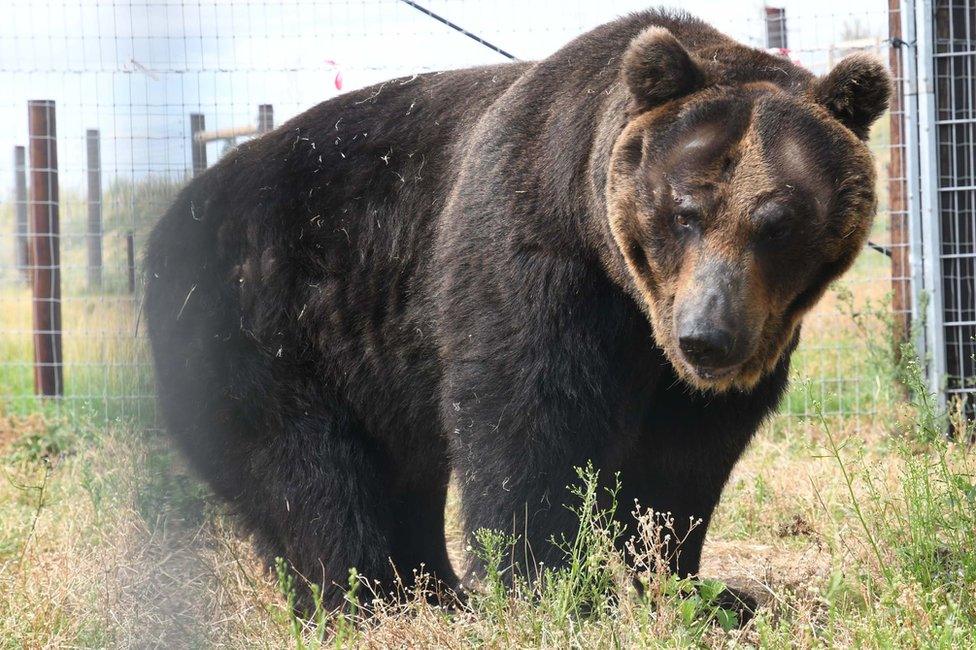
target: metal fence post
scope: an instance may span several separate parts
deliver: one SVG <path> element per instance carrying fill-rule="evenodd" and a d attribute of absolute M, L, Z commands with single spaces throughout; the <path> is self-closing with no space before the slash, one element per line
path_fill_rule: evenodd
<path fill-rule="evenodd" d="M 905 178 L 905 204 L 909 244 L 909 263 L 911 283 L 911 321 L 915 326 L 912 334 L 919 359 L 927 359 L 928 341 L 926 316 L 923 310 L 927 292 L 922 234 L 923 228 L 920 203 L 920 156 L 918 122 L 918 92 L 915 0 L 902 0 L 901 6 L 902 60 L 903 79 L 901 88 L 904 108 Z"/>
<path fill-rule="evenodd" d="M 26 151 L 24 146 L 14 146 L 14 188 L 15 194 L 14 198 L 15 208 L 14 258 L 17 271 L 23 275 L 24 279 L 29 280 L 30 270 L 28 212 L 28 204 L 26 174 Z"/>
<path fill-rule="evenodd" d="M 30 100 L 28 105 L 30 165 L 31 252 L 32 256 L 33 319 L 35 358 L 35 392 L 40 395 L 58 397 L 63 396 L 59 215 L 55 103 L 51 100 Z"/>
<path fill-rule="evenodd" d="M 205 116 L 200 113 L 190 113 L 190 124 L 192 167 L 192 174 L 195 176 L 204 171 L 207 167 L 207 162 L 206 143 L 197 140 L 197 134 L 205 130 Z"/>
<path fill-rule="evenodd" d="M 915 26 L 918 116 L 919 184 L 919 218 L 921 223 L 923 250 L 923 269 L 927 302 L 926 319 L 928 371 L 930 390 L 936 395 L 940 406 L 945 407 L 944 383 L 946 375 L 946 355 L 943 321 L 944 317 L 941 263 L 941 232 L 938 183 L 938 135 L 936 131 L 933 29 L 934 18 L 932 0 L 918 0 L 915 4 Z"/>
<path fill-rule="evenodd" d="M 88 257 L 88 283 L 89 289 L 96 289 L 102 286 L 102 193 L 100 155 L 100 135 L 98 129 L 89 129 L 86 133 L 87 155 L 88 189 L 87 199 L 88 215 L 87 249 Z"/>

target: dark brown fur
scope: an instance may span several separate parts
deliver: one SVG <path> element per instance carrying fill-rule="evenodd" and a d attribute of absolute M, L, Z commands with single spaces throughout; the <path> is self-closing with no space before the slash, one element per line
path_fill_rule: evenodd
<path fill-rule="evenodd" d="M 533 561 L 558 566 L 563 556 L 549 541 L 576 530 L 565 504 L 576 467 L 592 461 L 605 479 L 620 472 L 624 522 L 634 501 L 674 515 L 680 529 L 701 517 L 673 564 L 683 574 L 696 573 L 707 522 L 736 460 L 783 391 L 801 316 L 859 251 L 873 211 L 872 171 L 861 137 L 884 106 L 886 77 L 862 59 L 821 81 L 786 61 L 738 45 L 697 19 L 648 11 L 596 28 L 545 60 L 394 80 L 327 101 L 231 153 L 187 187 L 153 232 L 147 258 L 147 312 L 163 418 L 196 468 L 254 531 L 266 557 L 283 556 L 305 577 L 325 584 L 327 605 L 339 605 L 349 567 L 389 588 L 421 565 L 452 588 L 458 584 L 444 545 L 444 502 L 450 473 L 457 474 L 467 535 L 483 527 L 514 531 L 523 539 L 512 571 L 530 574 Z M 714 320 L 704 295 L 723 303 L 751 347 L 735 373 L 719 380 L 697 374 L 674 341 L 675 307 L 697 328 Z M 775 215 L 767 200 L 789 184 L 823 204 L 814 210 Z M 676 192 L 697 203 L 693 233 L 676 236 Z M 786 219 L 776 245 L 761 239 L 764 220 Z"/>

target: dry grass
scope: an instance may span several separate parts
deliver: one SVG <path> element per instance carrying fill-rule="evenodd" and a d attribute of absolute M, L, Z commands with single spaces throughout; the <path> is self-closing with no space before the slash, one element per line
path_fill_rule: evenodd
<path fill-rule="evenodd" d="M 898 404 L 885 354 L 885 323 L 870 306 L 882 304 L 887 284 L 877 280 L 879 259 L 863 256 L 851 276 L 857 299 L 833 291 L 808 321 L 787 409 L 794 414 L 864 411 L 865 415 L 825 420 L 781 418 L 762 432 L 735 470 L 716 515 L 705 551 L 703 574 L 749 589 L 766 603 L 757 617 L 742 630 L 724 631 L 720 626 L 683 619 L 681 598 L 661 597 L 649 605 L 624 588 L 607 616 L 569 616 L 555 611 L 547 599 L 508 593 L 495 598 L 475 598 L 473 609 L 448 614 L 419 600 L 399 608 L 381 606 L 368 622 L 337 618 L 302 624 L 292 616 L 277 579 L 262 567 L 234 526 L 183 468 L 164 441 L 101 411 L 84 418 L 43 417 L 31 400 L 5 400 L 11 407 L 0 419 L 0 647 L 269 647 L 334 645 L 344 647 L 680 647 L 706 645 L 784 647 L 927 645 L 949 647 L 975 631 L 976 612 L 965 612 L 947 623 L 953 601 L 920 569 L 943 562 L 941 550 L 904 557 L 906 523 L 897 513 L 922 513 L 952 502 L 916 495 L 922 474 L 908 472 L 920 458 L 937 458 L 937 447 L 908 445 L 928 416 L 921 407 Z M 78 299 L 65 304 L 67 384 L 77 397 L 98 390 L 131 404 L 127 395 L 147 393 L 143 348 L 127 334 L 135 325 L 132 306 L 123 297 Z M 0 372 L 5 397 L 29 394 L 29 338 L 9 336 L 2 341 Z M 0 310 L 0 332 L 28 331 L 26 292 L 12 289 L 0 297 L 6 309 Z M 951 451 L 957 494 L 976 502 L 974 455 L 958 448 Z M 946 529 L 974 524 L 962 514 L 953 519 L 927 521 L 912 535 L 944 540 Z M 453 493 L 449 500 L 451 556 L 458 565 L 465 562 Z M 833 376 L 857 377 L 857 390 L 825 380 Z M 976 600 L 976 575 L 965 574 L 963 585 Z"/>
<path fill-rule="evenodd" d="M 864 528 L 851 513 L 850 488 L 865 505 L 875 503 L 878 494 L 903 494 L 905 456 L 893 451 L 889 434 L 883 430 L 834 432 L 828 441 L 823 430 L 812 426 L 787 438 L 770 429 L 761 434 L 735 472 L 720 506 L 705 553 L 704 573 L 749 588 L 767 603 L 758 618 L 741 630 L 726 632 L 712 624 L 695 636 L 682 624 L 672 602 L 654 612 L 627 596 L 614 611 L 614 616 L 571 622 L 556 619 L 545 605 L 507 595 L 502 607 L 481 601 L 471 610 L 450 615 L 417 601 L 404 608 L 381 607 L 375 617 L 357 630 L 337 620 L 297 629 L 274 577 L 263 569 L 228 517 L 218 511 L 157 439 L 118 427 L 94 434 L 77 424 L 5 417 L 1 428 L 4 477 L 0 489 L 0 638 L 11 647 L 279 647 L 324 642 L 343 646 L 374 647 L 612 647 L 758 644 L 770 647 L 815 647 L 823 645 L 885 644 L 872 625 L 896 625 L 889 611 L 903 611 L 903 621 L 918 628 L 932 613 L 927 593 L 909 580 L 898 586 L 901 600 L 894 610 L 882 606 L 881 569 Z M 873 486 L 862 480 L 849 487 L 829 449 L 833 443 L 850 468 L 872 468 Z M 976 473 L 973 454 L 956 453 L 962 476 Z M 883 549 L 882 560 L 897 564 L 896 549 Z M 924 627 L 908 638 L 922 642 Z"/>

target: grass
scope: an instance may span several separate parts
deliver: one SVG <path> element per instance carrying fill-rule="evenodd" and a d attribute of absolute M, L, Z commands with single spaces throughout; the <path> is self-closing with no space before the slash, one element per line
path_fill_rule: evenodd
<path fill-rule="evenodd" d="M 480 553 L 492 569 L 467 608 L 450 613 L 415 597 L 404 605 L 376 604 L 371 619 L 351 605 L 342 613 L 318 611 L 306 621 L 292 615 L 293 577 L 263 570 L 246 541 L 159 435 L 120 418 L 107 423 L 102 414 L 6 413 L 0 419 L 0 645 L 14 647 L 176 646 L 181 647 L 460 647 L 697 647 L 701 646 L 820 647 L 972 647 L 976 636 L 976 460 L 972 448 L 945 440 L 945 416 L 934 411 L 915 364 L 894 369 L 916 398 L 896 405 L 884 424 L 842 426 L 815 404 L 816 419 L 793 427 L 767 426 L 736 469 L 717 512 L 706 549 L 702 581 L 679 580 L 656 569 L 649 557 L 629 570 L 612 542 L 622 532 L 599 508 L 594 470 L 583 468 L 570 500 L 580 520 L 580 536 L 566 548 L 568 568 L 546 571 L 537 588 L 501 580 L 513 540 L 492 531 L 481 531 L 478 548 L 453 550 L 458 565 L 468 553 Z M 738 630 L 735 612 L 721 607 L 722 580 L 759 594 L 765 603 L 754 620 Z M 643 513 L 637 530 L 649 540 L 665 522 Z M 457 539 L 456 498 L 450 508 L 452 538 Z M 349 590 L 368 588 L 353 574 Z M 632 585 L 642 583 L 643 597 Z"/>
<path fill-rule="evenodd" d="M 64 395 L 72 410 L 90 411 L 93 416 L 107 419 L 135 415 L 150 418 L 153 403 L 150 364 L 144 341 L 137 337 L 136 326 L 138 306 L 131 295 L 74 295 L 62 302 L 64 377 Z M 51 405 L 33 398 L 33 348 L 30 293 L 28 288 L 13 286 L 0 291 L 0 378 L 0 397 L 8 411 L 27 414 L 40 410 L 51 410 Z"/>
<path fill-rule="evenodd" d="M 93 416 L 110 420 L 121 416 L 151 419 L 153 401 L 148 358 L 144 343 L 137 336 L 138 297 L 129 291 L 128 233 L 133 234 L 137 258 L 149 230 L 169 204 L 185 179 L 159 175 L 136 182 L 120 178 L 111 179 L 103 193 L 102 284 L 96 291 L 87 285 L 87 200 L 79 188 L 60 187 L 60 251 L 65 404 L 72 411 L 91 411 Z M 30 290 L 7 256 L 0 265 L 0 399 L 7 410 L 26 415 L 36 411 L 54 412 L 64 410 L 33 399 L 32 300 Z M 14 204 L 10 201 L 0 202 L 0 230 L 14 232 Z"/>

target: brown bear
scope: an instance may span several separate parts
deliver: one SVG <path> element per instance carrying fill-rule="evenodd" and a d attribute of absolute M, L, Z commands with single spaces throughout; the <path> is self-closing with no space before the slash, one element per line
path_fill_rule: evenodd
<path fill-rule="evenodd" d="M 683 14 L 649 11 L 633 14 L 584 34 L 546 59 L 396 79 L 327 101 L 233 151 L 187 186 L 153 231 L 148 250 L 146 307 L 162 418 L 191 463 L 249 527 L 267 558 L 284 557 L 304 578 L 324 585 L 325 605 L 338 606 L 352 566 L 386 590 L 421 567 L 451 588 L 460 586 L 445 546 L 444 509 L 450 476 L 456 475 L 466 533 L 485 528 L 514 532 L 527 552 L 516 558 L 510 574 L 532 575 L 535 562 L 557 565 L 565 559 L 552 540 L 572 536 L 577 524 L 565 505 L 576 467 L 591 462 L 604 478 L 620 475 L 620 520 L 627 524 L 633 502 L 673 515 L 679 533 L 700 518 L 671 563 L 680 575 L 696 574 L 707 523 L 734 464 L 783 392 L 802 317 L 862 249 L 875 207 L 873 162 L 864 143 L 870 126 L 887 107 L 890 79 L 880 63 L 855 54 L 820 78 L 784 59 L 737 44 L 702 21 Z"/>

